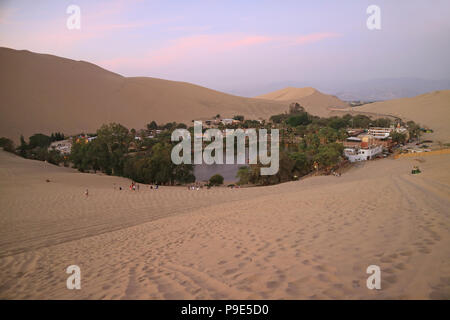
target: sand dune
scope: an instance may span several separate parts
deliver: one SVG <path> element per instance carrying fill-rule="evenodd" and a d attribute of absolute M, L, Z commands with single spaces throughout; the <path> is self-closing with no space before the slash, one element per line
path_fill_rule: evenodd
<path fill-rule="evenodd" d="M 432 139 L 439 140 L 444 143 L 450 143 L 450 128 L 449 124 L 450 114 L 450 90 L 445 90 L 441 91 L 436 91 L 410 98 L 397 99 L 381 102 L 373 103 L 354 108 L 357 111 L 361 111 L 388 114 L 394 115 L 404 119 L 413 120 L 421 125 L 430 127 L 435 131 L 432 135 L 426 135 Z"/>
<path fill-rule="evenodd" d="M 188 83 L 141 77 L 127 78 L 103 69 L 90 63 L 62 58 L 50 55 L 0 48 L 0 105 L 1 109 L 0 126 L 0 136 L 6 136 L 17 141 L 21 133 L 27 136 L 39 132 L 48 134 L 55 131 L 61 131 L 67 134 L 74 134 L 82 131 L 93 132 L 104 123 L 115 121 L 138 129 L 155 119 L 158 123 L 174 121 L 190 124 L 193 119 L 207 119 L 221 113 L 222 117 L 231 117 L 240 113 L 250 119 L 267 118 L 274 114 L 286 111 L 288 107 L 286 103 L 234 96 Z"/>
<path fill-rule="evenodd" d="M 303 106 L 311 114 L 324 117 L 329 116 L 329 108 L 332 107 L 348 107 L 348 104 L 334 96 L 325 94 L 311 87 L 300 88 L 288 87 L 283 89 L 255 97 L 261 99 L 266 99 L 274 101 L 284 101 L 288 103 L 297 102 Z"/>
<path fill-rule="evenodd" d="M 282 89 L 262 95 L 256 97 L 259 98 L 273 100 L 279 100 L 286 101 L 304 98 L 304 97 L 309 96 L 317 92 L 317 90 L 311 87 L 299 88 L 292 87 L 289 87 Z"/>
<path fill-rule="evenodd" d="M 129 181 L 122 178 L 85 174 L 0 152 L 0 298 L 75 299 L 143 299 L 200 298 L 237 299 L 241 298 L 284 299 L 360 298 L 365 299 L 393 298 L 450 299 L 450 293 L 450 160 L 450 156 L 429 156 L 420 164 L 423 174 L 410 175 L 411 166 L 418 163 L 414 158 L 394 160 L 388 159 L 361 164 L 340 177 L 315 177 L 276 186 L 240 189 L 214 188 L 209 190 L 189 191 L 182 187 L 162 187 L 159 191 L 141 187 L 139 192 L 113 190 L 113 184 L 127 186 Z M 382 289 L 374 292 L 366 288 L 366 267 L 373 264 L 380 265 L 382 273 Z M 66 290 L 66 267 L 75 263 L 81 267 L 82 290 Z M 84 188 L 89 188 L 90 196 L 85 199 Z"/>

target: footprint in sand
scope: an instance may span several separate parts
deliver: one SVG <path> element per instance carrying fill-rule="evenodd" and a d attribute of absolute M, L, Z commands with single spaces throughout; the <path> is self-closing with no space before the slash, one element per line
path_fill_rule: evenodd
<path fill-rule="evenodd" d="M 266 284 L 267 288 L 270 289 L 274 289 L 278 287 L 279 286 L 279 282 L 275 281 L 268 281 Z"/>
<path fill-rule="evenodd" d="M 405 264 L 401 263 L 399 263 L 394 266 L 396 269 L 402 270 L 405 270 L 406 268 Z"/>
<path fill-rule="evenodd" d="M 237 268 L 234 268 L 226 270 L 223 274 L 224 276 L 233 274 L 234 273 L 238 270 Z"/>

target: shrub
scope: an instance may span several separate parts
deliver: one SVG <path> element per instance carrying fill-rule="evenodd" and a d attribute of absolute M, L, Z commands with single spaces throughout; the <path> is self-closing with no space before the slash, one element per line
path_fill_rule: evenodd
<path fill-rule="evenodd" d="M 249 183 L 250 173 L 250 168 L 246 166 L 242 166 L 240 167 L 239 168 L 236 177 L 237 178 L 239 178 L 238 184 L 240 185 Z"/>
<path fill-rule="evenodd" d="M 15 150 L 13 141 L 7 138 L 3 137 L 1 138 L 0 139 L 0 148 L 1 146 L 4 150 L 5 151 L 14 153 L 14 149 Z"/>
<path fill-rule="evenodd" d="M 223 175 L 222 177 L 220 174 L 215 174 L 217 175 L 213 175 L 209 180 L 210 185 L 222 185 L 224 181 Z"/>

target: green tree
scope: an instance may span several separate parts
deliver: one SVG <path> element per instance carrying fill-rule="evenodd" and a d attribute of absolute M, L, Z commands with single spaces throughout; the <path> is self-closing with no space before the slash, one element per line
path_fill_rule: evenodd
<path fill-rule="evenodd" d="M 271 122 L 279 124 L 285 121 L 289 118 L 289 115 L 287 114 L 278 114 L 270 117 L 270 121 L 273 121 Z"/>
<path fill-rule="evenodd" d="M 406 125 L 408 129 L 409 134 L 411 138 L 419 138 L 421 133 L 420 126 L 413 121 L 408 121 L 406 124 Z"/>
<path fill-rule="evenodd" d="M 121 175 L 123 170 L 124 157 L 128 150 L 130 143 L 133 139 L 128 129 L 120 124 L 114 123 L 103 125 L 97 132 L 97 137 L 94 141 L 100 145 L 99 150 L 107 154 L 101 155 L 102 159 L 103 168 L 106 173 L 110 172 L 115 175 Z"/>
<path fill-rule="evenodd" d="M 293 114 L 304 113 L 305 111 L 304 107 L 302 107 L 299 103 L 295 102 L 289 105 L 289 114 Z"/>
<path fill-rule="evenodd" d="M 348 124 L 346 120 L 342 118 L 341 118 L 336 117 L 332 118 L 328 125 L 330 127 L 337 130 L 339 129 L 346 128 Z"/>
<path fill-rule="evenodd" d="M 222 177 L 220 174 L 216 174 L 212 176 L 209 180 L 210 185 L 222 185 L 224 181 L 223 175 Z"/>
<path fill-rule="evenodd" d="M 390 133 L 390 135 L 394 143 L 402 143 L 402 144 L 406 142 L 406 135 L 402 133 L 394 131 Z"/>
<path fill-rule="evenodd" d="M 329 167 L 338 163 L 341 159 L 342 153 L 344 148 L 342 144 L 336 143 L 331 143 L 326 145 L 322 145 L 318 148 L 318 152 L 316 154 L 313 158 L 313 160 L 317 162 L 322 167 Z"/>
<path fill-rule="evenodd" d="M 302 176 L 309 173 L 311 170 L 311 160 L 310 160 L 305 152 L 297 152 L 289 154 L 290 158 L 294 161 L 294 166 L 293 170 L 298 176 Z"/>
<path fill-rule="evenodd" d="M 17 149 L 20 156 L 25 157 L 26 157 L 28 148 L 28 145 L 25 140 L 23 135 L 21 135 L 20 138 L 20 144 L 18 148 Z"/>
<path fill-rule="evenodd" d="M 9 152 L 14 153 L 15 150 L 14 143 L 13 141 L 7 138 L 3 137 L 1 137 L 0 140 L 0 147 L 2 147 L 4 151 L 5 151 Z"/>
<path fill-rule="evenodd" d="M 29 148 L 32 149 L 38 147 L 46 148 L 50 145 L 51 141 L 50 137 L 46 135 L 39 133 L 32 135 L 29 139 Z"/>
<path fill-rule="evenodd" d="M 390 126 L 392 122 L 389 118 L 380 118 L 373 121 L 372 125 L 376 127 L 383 127 L 387 128 L 390 127 Z"/>
<path fill-rule="evenodd" d="M 239 179 L 238 184 L 243 185 L 247 184 L 249 183 L 250 175 L 250 168 L 247 166 L 243 166 L 239 167 L 236 177 L 237 178 Z"/>
<path fill-rule="evenodd" d="M 150 122 L 152 123 L 147 124 L 147 128 L 149 131 L 152 130 L 156 130 L 158 127 L 157 123 L 154 121 Z"/>
<path fill-rule="evenodd" d="M 50 140 L 50 142 L 59 141 L 64 140 L 65 138 L 64 134 L 59 132 L 54 132 L 56 133 L 51 133 Z"/>
<path fill-rule="evenodd" d="M 310 117 L 309 117 L 308 113 L 304 112 L 289 117 L 286 122 L 289 126 L 294 127 L 296 127 L 302 125 L 306 125 L 310 123 L 311 123 Z"/>
<path fill-rule="evenodd" d="M 356 115 L 352 120 L 352 127 L 355 128 L 368 128 L 370 124 L 372 121 L 370 118 L 364 115 Z"/>

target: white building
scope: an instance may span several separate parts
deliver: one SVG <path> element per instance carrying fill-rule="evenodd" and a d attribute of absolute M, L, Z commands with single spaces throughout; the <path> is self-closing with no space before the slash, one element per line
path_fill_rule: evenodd
<path fill-rule="evenodd" d="M 368 129 L 368 134 L 372 136 L 376 139 L 384 139 L 390 136 L 390 133 L 394 130 L 393 126 L 392 128 L 386 128 L 372 127 Z"/>
<path fill-rule="evenodd" d="M 223 119 L 221 120 L 222 124 L 227 125 L 231 125 L 233 123 L 233 119 Z"/>
<path fill-rule="evenodd" d="M 344 154 L 348 159 L 350 162 L 363 161 L 369 160 L 374 158 L 377 155 L 382 153 L 382 148 L 381 144 L 376 146 L 371 146 L 368 148 L 348 148 L 344 149 Z"/>
<path fill-rule="evenodd" d="M 393 131 L 404 134 L 408 134 L 408 130 L 406 128 L 398 126 L 396 127 L 392 126 L 389 128 L 376 127 L 372 127 L 368 129 L 368 134 L 373 136 L 376 139 L 383 139 L 388 138 Z"/>
<path fill-rule="evenodd" d="M 49 147 L 48 150 L 52 150 L 53 149 L 59 151 L 61 154 L 66 155 L 70 154 L 71 152 L 72 144 L 72 140 L 70 139 L 65 139 L 67 140 L 56 141 L 52 142 Z"/>

